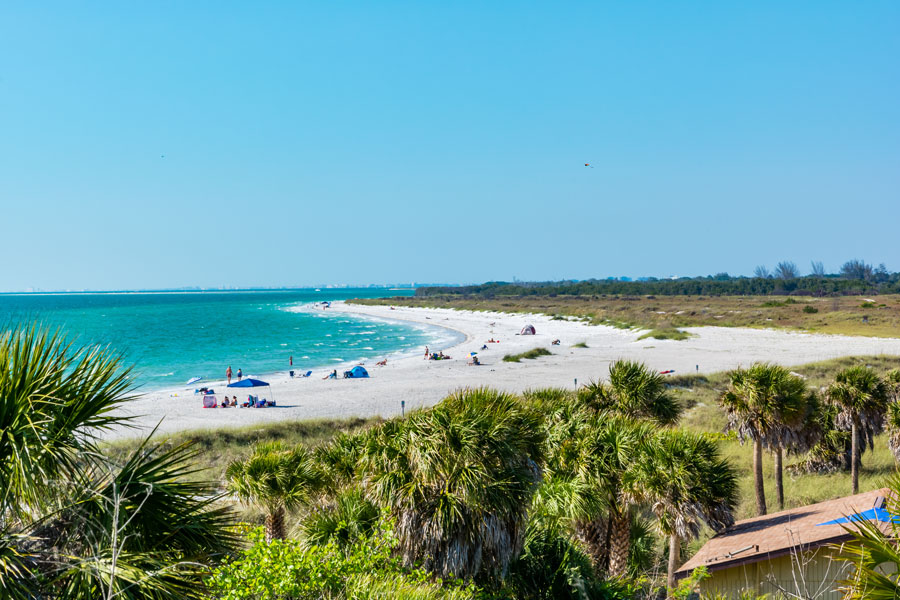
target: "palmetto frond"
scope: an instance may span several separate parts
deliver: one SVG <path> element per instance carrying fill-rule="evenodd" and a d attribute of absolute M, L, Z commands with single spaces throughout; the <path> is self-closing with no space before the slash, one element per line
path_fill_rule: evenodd
<path fill-rule="evenodd" d="M 862 429 L 867 443 L 872 449 L 874 436 L 883 431 L 884 417 L 891 391 L 887 383 L 872 369 L 860 365 L 847 368 L 839 372 L 827 390 L 827 397 L 839 410 L 834 423 L 840 429 L 849 430 L 854 422 Z"/>
<path fill-rule="evenodd" d="M 632 361 L 618 360 L 610 365 L 608 383 L 592 382 L 578 391 L 578 399 L 585 406 L 596 412 L 611 411 L 632 418 L 649 419 L 664 425 L 671 424 L 677 421 L 681 412 L 681 406 L 667 391 L 664 377 L 640 363 Z"/>
<path fill-rule="evenodd" d="M 401 552 L 409 565 L 421 559 L 426 568 L 444 576 L 472 577 L 479 573 L 503 576 L 511 559 L 521 549 L 528 507 L 540 477 L 544 438 L 539 417 L 515 396 L 487 389 L 474 389 L 454 393 L 432 409 L 413 413 L 405 419 L 392 420 L 364 434 L 361 462 L 366 489 L 372 498 L 391 509 L 397 518 Z"/>

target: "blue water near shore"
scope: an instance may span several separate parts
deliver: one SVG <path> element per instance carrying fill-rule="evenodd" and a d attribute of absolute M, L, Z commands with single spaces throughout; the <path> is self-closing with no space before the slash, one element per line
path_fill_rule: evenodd
<path fill-rule="evenodd" d="M 316 302 L 354 298 L 411 295 L 412 291 L 351 289 L 227 292 L 0 295 L 0 323 L 11 324 L 36 321 L 61 330 L 80 344 L 107 344 L 122 354 L 127 365 L 133 365 L 136 382 L 144 391 L 182 386 L 192 377 L 201 376 L 208 380 L 223 379 L 227 365 L 236 373 L 240 367 L 245 375 L 264 375 L 293 369 L 300 372 L 331 367 L 339 364 L 419 353 L 426 344 L 439 349 L 460 341 L 454 333 L 442 328 L 395 321 L 365 318 L 326 310 L 312 311 L 307 307 Z M 294 367 L 288 366 L 292 355 Z"/>

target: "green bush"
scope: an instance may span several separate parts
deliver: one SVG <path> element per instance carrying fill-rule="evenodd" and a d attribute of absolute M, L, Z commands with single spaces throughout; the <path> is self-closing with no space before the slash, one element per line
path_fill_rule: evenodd
<path fill-rule="evenodd" d="M 572 348 L 588 348 L 588 344 L 587 346 L 586 342 L 580 342 L 573 345 L 572 344 Z"/>
<path fill-rule="evenodd" d="M 263 528 L 255 528 L 248 531 L 249 547 L 233 561 L 225 564 L 214 571 L 208 581 L 210 596 L 219 600 L 366 600 L 370 598 L 395 598 L 399 600 L 467 600 L 475 598 L 477 589 L 452 581 L 433 581 L 425 571 L 403 569 L 399 558 L 393 555 L 398 542 L 389 521 L 382 521 L 382 527 L 374 535 L 342 550 L 334 544 L 304 546 L 296 540 L 275 540 L 266 544 Z"/>
<path fill-rule="evenodd" d="M 814 314 L 819 312 L 819 310 L 813 306 L 807 305 L 803 307 L 803 312 L 809 314 Z"/>
<path fill-rule="evenodd" d="M 877 305 L 873 302 L 863 302 L 860 306 L 863 308 L 873 308 Z"/>

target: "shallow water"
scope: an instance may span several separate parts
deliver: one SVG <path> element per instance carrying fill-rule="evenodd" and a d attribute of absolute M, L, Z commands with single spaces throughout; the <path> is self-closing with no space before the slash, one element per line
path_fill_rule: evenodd
<path fill-rule="evenodd" d="M 362 289 L 225 292 L 0 295 L 0 320 L 13 324 L 35 321 L 61 330 L 81 343 L 107 344 L 122 354 L 127 364 L 134 365 L 135 382 L 145 390 L 181 386 L 190 378 L 222 379 L 227 366 L 246 375 L 261 375 L 291 369 L 300 372 L 350 361 L 363 361 L 420 352 L 426 344 L 437 348 L 453 343 L 453 333 L 437 327 L 361 318 L 343 313 L 309 310 L 311 303 L 359 297 L 409 295 L 413 292 Z"/>

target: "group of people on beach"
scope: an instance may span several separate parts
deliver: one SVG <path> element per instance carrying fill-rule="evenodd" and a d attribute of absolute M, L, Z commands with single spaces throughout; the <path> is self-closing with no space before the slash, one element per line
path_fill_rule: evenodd
<path fill-rule="evenodd" d="M 228 385 L 230 386 L 233 374 L 232 368 L 229 364 L 225 372 Z M 241 381 L 242 377 L 243 377 L 242 370 L 239 368 L 236 375 L 236 381 Z"/>

